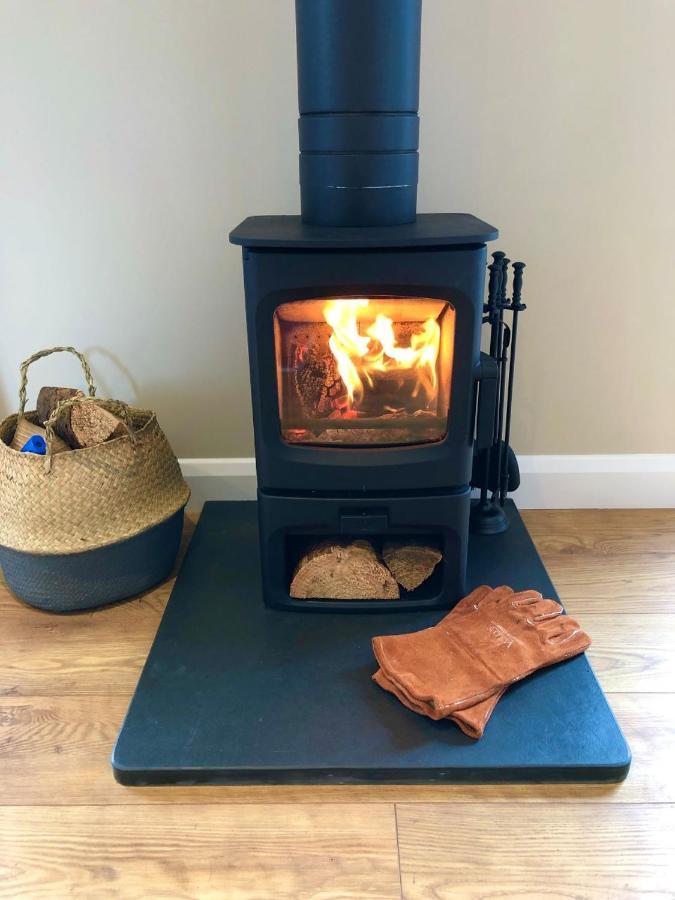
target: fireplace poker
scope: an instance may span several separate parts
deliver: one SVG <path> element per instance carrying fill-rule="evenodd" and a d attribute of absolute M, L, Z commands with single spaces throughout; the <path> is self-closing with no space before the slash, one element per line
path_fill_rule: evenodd
<path fill-rule="evenodd" d="M 503 256 L 501 263 L 502 274 L 498 302 L 497 334 L 496 357 L 499 369 L 497 392 L 497 409 L 495 417 L 495 424 L 493 444 L 493 453 L 496 447 L 497 460 L 495 471 L 496 475 L 495 484 L 492 495 L 492 503 L 497 502 L 500 492 L 500 474 L 502 470 L 502 456 L 503 450 L 502 433 L 504 417 L 504 397 L 506 385 L 506 365 L 508 358 L 507 350 L 510 342 L 510 332 L 504 320 L 504 311 L 508 309 L 509 303 L 506 295 L 508 279 L 508 269 L 510 261 L 507 257 Z"/>
<path fill-rule="evenodd" d="M 489 267 L 490 273 L 488 285 L 488 302 L 487 306 L 488 320 L 491 326 L 490 341 L 490 355 L 497 359 L 496 354 L 499 328 L 500 300 L 502 294 L 505 269 L 503 263 L 506 257 L 504 252 L 498 250 L 492 254 L 493 262 Z"/>

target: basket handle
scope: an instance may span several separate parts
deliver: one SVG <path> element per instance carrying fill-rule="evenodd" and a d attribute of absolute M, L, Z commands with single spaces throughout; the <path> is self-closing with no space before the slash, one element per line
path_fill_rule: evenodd
<path fill-rule="evenodd" d="M 27 391 L 28 369 L 32 363 L 46 356 L 59 352 L 69 352 L 78 357 L 82 366 L 87 384 L 90 398 L 96 397 L 96 388 L 88 362 L 85 356 L 74 348 L 70 346 L 60 346 L 40 351 L 34 354 L 22 362 L 20 366 L 20 374 L 21 378 L 19 392 L 19 417 L 23 416 L 27 398 Z"/>
<path fill-rule="evenodd" d="M 91 396 L 82 398 L 70 398 L 60 401 L 45 424 L 46 438 L 45 470 L 48 474 L 51 470 L 52 458 L 52 447 L 54 436 L 54 427 L 61 413 L 65 409 L 81 403 L 103 403 L 102 399 Z M 132 447 L 136 444 L 137 436 L 130 419 L 128 405 L 122 401 L 114 401 L 116 407 L 119 407 L 120 417 L 128 433 Z"/>

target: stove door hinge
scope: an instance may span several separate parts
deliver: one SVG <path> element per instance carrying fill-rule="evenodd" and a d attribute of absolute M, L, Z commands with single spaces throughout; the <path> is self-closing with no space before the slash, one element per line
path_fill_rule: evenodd
<path fill-rule="evenodd" d="M 496 411 L 499 373 L 499 366 L 496 360 L 488 354 L 481 351 L 480 360 L 474 371 L 478 389 L 478 394 L 475 439 L 475 448 L 480 450 L 491 446 L 493 442 Z"/>

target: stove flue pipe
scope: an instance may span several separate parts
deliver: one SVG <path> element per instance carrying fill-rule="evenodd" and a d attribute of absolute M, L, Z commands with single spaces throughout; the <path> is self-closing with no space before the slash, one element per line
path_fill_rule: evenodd
<path fill-rule="evenodd" d="M 419 84 L 421 0 L 296 0 L 301 204 L 303 222 L 314 225 L 341 226 L 397 225 L 415 221 L 418 172 Z"/>

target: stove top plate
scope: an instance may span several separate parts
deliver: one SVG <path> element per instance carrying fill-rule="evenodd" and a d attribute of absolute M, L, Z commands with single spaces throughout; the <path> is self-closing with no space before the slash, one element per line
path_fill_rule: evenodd
<path fill-rule="evenodd" d="M 235 244 L 253 248 L 322 249 L 348 249 L 418 247 L 482 244 L 496 239 L 499 233 L 497 228 L 469 214 L 461 213 L 428 213 L 418 215 L 415 222 L 403 225 L 356 227 L 318 226 L 305 224 L 299 215 L 283 216 L 256 216 L 247 218 L 230 233 L 230 241 Z"/>

